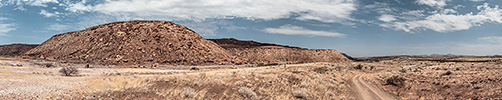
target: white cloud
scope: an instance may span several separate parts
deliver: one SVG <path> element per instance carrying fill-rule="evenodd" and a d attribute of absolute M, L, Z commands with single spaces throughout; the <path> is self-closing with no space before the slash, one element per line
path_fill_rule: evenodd
<path fill-rule="evenodd" d="M 396 16 L 391 15 L 383 14 L 385 15 L 381 15 L 378 19 L 385 22 L 391 22 L 397 20 L 395 17 Z"/>
<path fill-rule="evenodd" d="M 18 10 L 25 11 L 28 10 L 22 6 L 17 6 L 19 7 L 14 8 L 14 10 Z"/>
<path fill-rule="evenodd" d="M 1 7 L 4 5 L 1 1 L 3 0 L 0 0 L 0 7 Z"/>
<path fill-rule="evenodd" d="M 210 0 L 192 0 L 188 2 L 184 0 L 151 0 L 147 1 L 141 0 L 107 0 L 101 3 L 90 5 L 86 5 L 85 1 L 69 5 L 66 10 L 73 12 L 98 12 L 119 17 L 138 17 L 140 18 L 160 16 L 171 19 L 192 20 L 204 20 L 210 18 L 214 18 L 221 19 L 238 17 L 253 20 L 257 19 L 264 20 L 270 20 L 284 18 L 289 18 L 294 15 L 296 20 L 314 20 L 331 23 L 332 22 L 341 22 L 347 20 L 353 20 L 350 16 L 352 12 L 356 10 L 356 4 L 351 0 L 317 0 L 313 1 L 299 0 L 216 0 L 218 1 Z"/>
<path fill-rule="evenodd" d="M 59 3 L 58 0 L 8 0 L 7 3 L 10 4 L 14 4 L 20 6 L 25 5 L 36 6 L 47 7 L 47 3 L 57 3 L 55 4 Z"/>
<path fill-rule="evenodd" d="M 440 13 L 445 14 L 453 14 L 457 13 L 457 11 L 453 9 L 442 9 L 441 8 Z"/>
<path fill-rule="evenodd" d="M 489 42 L 498 43 L 502 43 L 502 36 L 489 36 L 487 37 L 483 37 L 477 39 L 479 40 Z"/>
<path fill-rule="evenodd" d="M 92 6 L 88 5 L 85 5 L 86 1 L 84 0 L 81 2 L 74 3 L 72 4 L 66 4 L 68 5 L 67 9 L 66 7 L 65 10 L 76 13 L 81 13 L 85 11 L 91 11 Z"/>
<path fill-rule="evenodd" d="M 436 13 L 428 16 L 423 19 L 419 20 L 399 21 L 388 23 L 381 24 L 379 25 L 388 28 L 392 28 L 396 30 L 401 30 L 412 33 L 415 31 L 430 29 L 439 32 L 449 32 L 454 31 L 465 30 L 470 28 L 474 26 L 479 26 L 486 22 L 491 22 L 502 23 L 502 10 L 498 6 L 492 7 L 494 8 L 489 7 L 487 3 L 484 4 L 477 7 L 481 11 L 476 14 L 471 13 L 465 14 L 452 14 L 451 15 L 452 11 L 448 11 L 448 13 Z"/>
<path fill-rule="evenodd" d="M 4 20 L 8 20 L 6 19 L 8 18 L 0 17 L 0 36 L 7 36 L 6 32 L 7 33 L 11 31 L 16 30 L 15 25 L 16 24 L 9 23 L 5 23 L 1 22 Z"/>
<path fill-rule="evenodd" d="M 389 7 L 391 6 L 387 3 L 375 2 L 374 4 L 366 5 L 362 7 L 365 10 L 359 10 L 367 13 L 369 13 L 369 11 L 376 11 L 378 13 L 383 14 L 399 10 L 394 7 Z"/>
<path fill-rule="evenodd" d="M 461 5 L 457 5 L 451 8 L 456 9 L 465 8 L 466 6 Z"/>
<path fill-rule="evenodd" d="M 319 36 L 336 37 L 345 37 L 346 35 L 344 34 L 335 32 L 321 31 L 312 30 L 301 27 L 288 24 L 286 25 L 281 26 L 278 28 L 266 28 L 262 31 L 269 33 L 276 34 L 293 35 L 298 35 L 315 36 Z"/>
<path fill-rule="evenodd" d="M 447 5 L 446 2 L 452 1 L 450 0 L 417 0 L 416 3 L 424 5 L 427 5 L 433 7 L 439 7 L 441 8 Z"/>
<path fill-rule="evenodd" d="M 57 12 L 51 13 L 47 11 L 42 9 L 40 13 L 38 14 L 44 15 L 46 17 L 58 17 L 60 13 L 61 14 L 62 13 Z"/>

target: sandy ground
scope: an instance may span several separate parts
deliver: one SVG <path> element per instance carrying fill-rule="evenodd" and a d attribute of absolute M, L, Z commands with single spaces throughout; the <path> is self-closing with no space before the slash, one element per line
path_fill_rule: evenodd
<path fill-rule="evenodd" d="M 352 78 L 351 77 L 350 83 L 353 87 L 352 89 L 356 91 L 357 92 L 356 97 L 357 99 L 364 100 L 397 100 L 400 98 L 396 96 L 385 91 L 374 85 L 369 83 L 369 82 L 364 81 L 361 75 L 357 75 Z"/>
<path fill-rule="evenodd" d="M 164 99 L 168 98 L 173 99 L 274 99 L 282 100 L 303 99 L 324 100 L 328 99 L 341 100 L 383 100 L 402 99 L 406 100 L 413 99 L 498 99 L 502 98 L 502 73 L 502 63 L 497 60 L 485 62 L 477 62 L 486 60 L 466 59 L 473 62 L 429 61 L 405 60 L 395 59 L 372 62 L 318 63 L 288 64 L 286 68 L 282 65 L 255 67 L 249 65 L 179 66 L 160 65 L 156 66 L 112 66 L 90 65 L 94 68 L 84 68 L 85 65 L 16 59 L 12 58 L 0 58 L 0 100 L 21 99 Z M 63 76 L 57 71 L 62 67 L 77 67 L 80 72 L 77 76 Z M 398 77 L 403 79 L 402 83 L 389 83 L 390 77 Z M 46 67 L 45 63 L 52 63 L 55 67 Z M 355 67 L 361 65 L 360 70 Z"/>
<path fill-rule="evenodd" d="M 351 69 L 352 63 L 320 63 L 290 64 L 285 67 L 283 65 L 259 67 L 233 66 L 229 65 L 215 66 L 178 66 L 151 68 L 126 68 L 123 66 L 102 66 L 94 65 L 94 68 L 83 68 L 84 65 L 55 63 L 55 62 L 36 61 L 2 58 L 0 62 L 0 99 L 112 99 L 163 99 L 167 98 L 178 99 L 202 99 L 206 98 L 221 99 L 350 99 L 357 99 L 351 94 L 352 89 L 347 82 L 355 75 L 361 73 L 360 71 Z M 80 73 L 76 76 L 63 76 L 57 71 L 62 67 L 68 66 L 78 67 Z M 48 68 L 39 63 L 53 63 L 55 67 Z M 199 70 L 190 70 L 194 67 Z"/>

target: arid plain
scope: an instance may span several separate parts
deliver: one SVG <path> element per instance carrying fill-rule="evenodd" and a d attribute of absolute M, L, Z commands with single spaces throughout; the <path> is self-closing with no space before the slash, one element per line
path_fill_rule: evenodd
<path fill-rule="evenodd" d="M 180 99 L 203 99 L 207 98 L 220 99 L 341 99 L 365 99 L 363 95 L 372 95 L 376 93 L 364 93 L 360 91 L 361 86 L 355 85 L 356 76 L 378 90 L 374 92 L 382 91 L 391 95 L 398 99 L 500 99 L 502 91 L 500 68 L 500 57 L 455 57 L 455 60 L 447 60 L 437 61 L 432 58 L 448 59 L 444 57 L 420 58 L 403 56 L 390 59 L 380 60 L 372 60 L 337 63 L 322 62 L 297 64 L 275 65 L 266 66 L 248 65 L 180 66 L 167 65 L 162 67 L 132 68 L 135 66 L 110 66 L 90 65 L 92 68 L 84 68 L 84 64 L 71 64 L 33 60 L 26 60 L 3 57 L 0 61 L 1 66 L 0 75 L 2 84 L 0 94 L 3 99 L 67 99 L 71 98 L 84 99 L 98 99 L 102 98 L 115 99 L 161 99 L 165 98 Z M 63 76 L 58 71 L 60 67 L 73 66 L 78 67 L 80 73 L 75 76 Z M 54 64 L 54 67 L 47 68 L 46 63 Z"/>
<path fill-rule="evenodd" d="M 205 39 L 186 27 L 166 21 L 127 21 L 116 22 L 95 26 L 84 30 L 65 33 L 56 35 L 41 44 L 34 45 L 18 44 L 0 46 L 0 99 L 233 99 L 305 99 L 324 100 L 329 99 L 342 100 L 379 100 L 402 99 L 422 99 L 426 100 L 445 99 L 502 99 L 502 73 L 502 56 L 472 56 L 452 55 L 394 56 L 354 58 L 333 49 L 311 49 L 251 41 L 246 41 L 229 38 L 221 39 Z"/>

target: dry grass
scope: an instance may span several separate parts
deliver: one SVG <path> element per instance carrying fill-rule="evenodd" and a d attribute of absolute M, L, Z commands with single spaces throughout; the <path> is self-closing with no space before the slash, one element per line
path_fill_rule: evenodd
<path fill-rule="evenodd" d="M 404 99 L 481 99 L 502 99 L 502 76 L 500 73 L 502 67 L 500 62 L 449 62 L 427 61 L 421 61 L 405 60 L 401 61 L 391 60 L 385 60 L 380 62 L 366 63 L 369 64 L 379 66 L 384 70 L 373 74 L 367 75 L 367 80 L 371 81 L 385 90 L 390 92 Z M 475 61 L 486 60 L 487 58 L 458 58 L 454 61 Z"/>
<path fill-rule="evenodd" d="M 65 77 L 57 74 L 58 68 L 45 68 L 37 66 L 30 67 L 28 63 L 21 67 L 3 66 L 0 70 L 0 76 L 9 75 L 1 81 L 13 83 L 16 79 L 26 83 L 20 86 L 29 87 L 50 88 L 47 90 L 58 89 L 65 95 L 51 94 L 54 92 L 47 92 L 39 94 L 27 95 L 31 91 L 20 92 L 16 95 L 3 94 L 0 89 L 0 97 L 16 97 L 20 96 L 25 99 L 49 98 L 54 99 L 62 99 L 66 98 L 79 99 L 161 99 L 169 98 L 174 99 L 205 99 L 209 98 L 218 99 L 243 99 L 247 98 L 262 99 L 297 99 L 292 91 L 301 90 L 309 95 L 301 98 L 310 99 L 350 99 L 348 84 L 344 82 L 359 72 L 348 69 L 354 64 L 348 63 L 309 63 L 305 64 L 290 64 L 286 69 L 282 66 L 250 67 L 237 67 L 235 70 L 225 66 L 221 67 L 215 66 L 210 67 L 200 66 L 196 66 L 201 70 L 190 70 L 191 67 L 175 69 L 154 69 L 132 68 L 82 68 L 86 65 L 73 65 L 80 66 L 81 75 L 77 77 Z M 21 83 L 15 83 L 9 86 L 9 91 L 14 90 L 18 91 L 23 88 L 15 85 Z M 40 82 L 33 84 L 32 78 L 39 79 L 48 79 L 46 83 Z M 55 86 L 64 86 L 61 88 L 53 88 L 46 86 L 51 84 Z M 50 72 L 54 74 L 40 74 Z M 54 63 L 60 65 L 66 65 L 64 64 Z M 339 70 L 334 70 L 337 66 Z M 37 90 L 43 92 L 41 88 Z M 30 76 L 29 78 L 24 76 Z"/>
<path fill-rule="evenodd" d="M 243 97 L 248 98 L 256 98 L 257 97 L 256 93 L 248 88 L 244 87 L 240 87 L 238 91 Z"/>

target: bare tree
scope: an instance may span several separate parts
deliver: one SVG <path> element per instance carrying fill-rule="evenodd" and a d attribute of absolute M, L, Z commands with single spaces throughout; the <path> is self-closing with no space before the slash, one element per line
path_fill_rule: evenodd
<path fill-rule="evenodd" d="M 64 76 L 69 76 L 78 74 L 78 69 L 74 67 L 64 67 L 59 70 L 60 73 L 66 75 Z"/>

